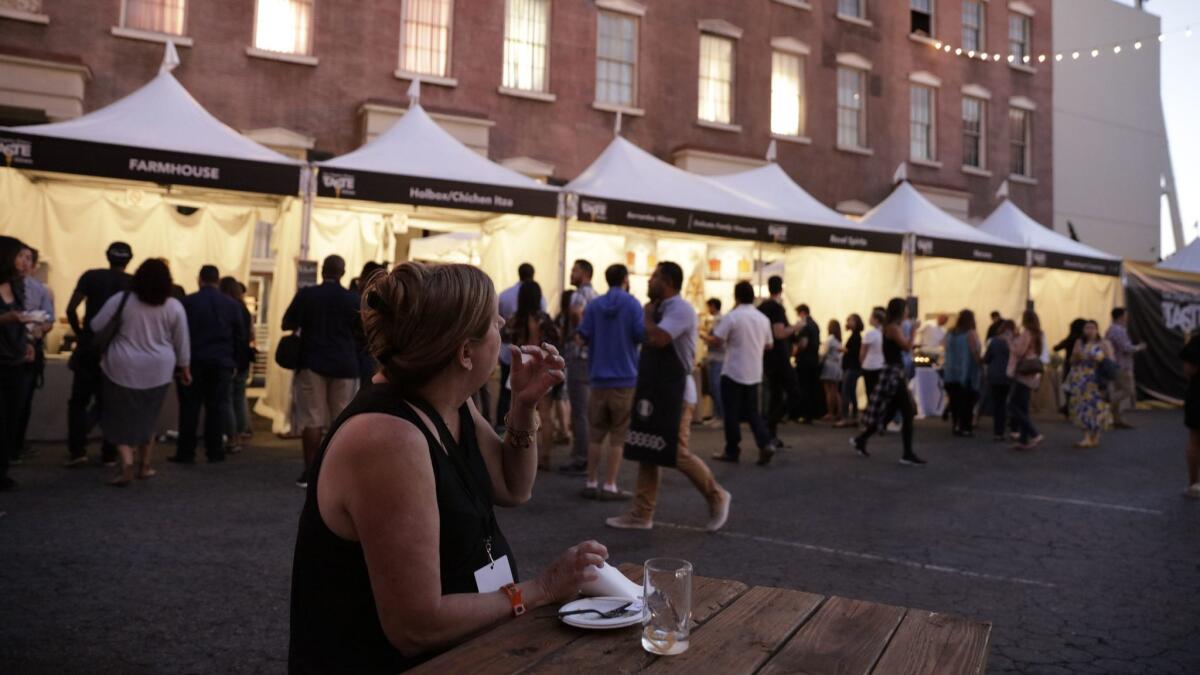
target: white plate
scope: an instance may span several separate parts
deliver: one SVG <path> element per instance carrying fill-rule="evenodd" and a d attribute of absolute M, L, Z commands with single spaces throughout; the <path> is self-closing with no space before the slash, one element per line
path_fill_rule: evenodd
<path fill-rule="evenodd" d="M 646 612 L 640 601 L 636 601 L 629 607 L 633 611 L 625 615 L 605 620 L 595 613 L 576 614 L 559 618 L 565 623 L 578 628 L 599 630 L 620 628 L 639 624 L 643 622 Z M 560 612 L 584 609 L 596 609 L 600 611 L 610 611 L 630 602 L 630 598 L 614 597 L 594 597 L 580 599 L 566 604 L 560 608 Z"/>

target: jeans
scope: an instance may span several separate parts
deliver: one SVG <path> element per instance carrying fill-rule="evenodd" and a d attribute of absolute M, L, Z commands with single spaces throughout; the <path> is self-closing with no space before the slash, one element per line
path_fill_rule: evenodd
<path fill-rule="evenodd" d="M 841 386 L 842 409 L 841 414 L 842 418 L 847 419 L 851 419 L 850 409 L 853 409 L 854 416 L 859 415 L 859 409 L 857 395 L 857 385 L 859 380 L 862 375 L 862 371 L 857 369 L 844 370 Z"/>
<path fill-rule="evenodd" d="M 720 388 L 722 399 L 725 405 L 724 429 L 725 443 L 725 455 L 729 457 L 738 457 L 740 453 L 741 431 L 740 426 L 742 422 L 748 422 L 759 450 L 765 449 L 772 439 L 766 424 L 759 413 L 758 405 L 759 385 L 746 385 L 736 382 L 728 377 L 721 377 Z"/>
<path fill-rule="evenodd" d="M 175 457 L 184 460 L 194 459 L 197 442 L 197 432 L 200 411 L 203 406 L 205 412 L 204 427 L 204 441 L 206 456 L 211 460 L 219 460 L 224 458 L 223 428 L 230 399 L 229 395 L 234 369 L 219 366 L 192 363 L 193 383 L 187 386 L 178 384 L 179 404 L 179 435 Z"/>
<path fill-rule="evenodd" d="M 231 440 L 237 433 L 250 433 L 249 411 L 246 391 L 249 374 L 249 369 L 237 371 L 231 380 L 230 391 L 230 403 L 225 415 L 225 433 Z"/>
<path fill-rule="evenodd" d="M 686 476 L 711 506 L 719 502 L 721 489 L 706 464 L 689 451 L 690 426 L 695 406 L 685 403 L 680 422 L 676 468 Z M 661 479 L 661 466 L 649 463 L 639 463 L 634 499 L 631 513 L 633 517 L 645 520 L 652 520 L 656 508 L 657 496 Z"/>
<path fill-rule="evenodd" d="M 507 387 L 511 366 L 503 363 L 500 363 L 500 377 L 499 390 L 495 423 L 496 428 L 504 426 L 506 417 L 509 410 L 511 398 L 511 392 Z M 501 349 L 507 349 L 507 346 L 502 345 Z"/>
<path fill-rule="evenodd" d="M 98 421 L 101 402 L 102 374 L 98 363 L 84 363 L 84 359 L 80 358 L 74 367 L 71 391 L 68 403 L 68 448 L 71 459 L 87 456 L 88 434 Z M 116 447 L 105 440 L 102 444 L 101 457 L 103 461 L 115 461 L 117 454 Z M 94 409 L 89 408 L 95 401 Z"/>
<path fill-rule="evenodd" d="M 1033 424 L 1030 413 L 1030 401 L 1032 390 L 1028 387 L 1018 382 L 1012 385 L 1008 402 L 1008 412 L 1018 430 L 1020 443 L 1025 444 L 1032 438 L 1039 436 L 1038 430 Z"/>
<path fill-rule="evenodd" d="M 0 481 L 7 477 L 10 458 L 17 456 L 20 450 L 16 445 L 22 402 L 26 393 L 28 377 L 28 369 L 23 365 L 15 366 L 0 366 Z"/>
<path fill-rule="evenodd" d="M 962 383 L 946 382 L 945 387 L 950 400 L 950 415 L 953 427 L 956 431 L 969 433 L 973 431 L 974 411 L 979 392 Z"/>
<path fill-rule="evenodd" d="M 718 361 L 708 360 L 706 363 L 706 368 L 708 379 L 709 390 L 713 401 L 713 418 L 717 420 L 723 419 L 725 409 L 721 375 L 723 368 L 723 361 Z M 757 386 L 756 388 L 756 398 L 757 396 Z M 757 400 L 755 406 L 757 410 Z"/>
<path fill-rule="evenodd" d="M 1010 384 L 992 384 L 990 387 L 992 407 L 993 425 L 994 435 L 997 437 L 1003 437 L 1005 433 L 1007 418 L 1007 404 L 1010 388 Z"/>
<path fill-rule="evenodd" d="M 568 363 L 566 375 L 567 379 L 566 385 L 571 411 L 571 425 L 573 440 L 571 451 L 571 457 L 573 461 L 586 463 L 588 454 L 589 435 L 588 404 L 590 396 L 590 385 L 588 365 L 588 361 L 584 359 L 573 359 Z"/>
<path fill-rule="evenodd" d="M 796 418 L 800 416 L 801 392 L 795 370 L 786 363 L 773 363 L 769 361 L 764 365 L 764 375 L 766 380 L 768 393 L 767 422 L 769 432 L 772 437 L 777 437 L 778 424 L 784 419 L 785 415 L 790 418 Z"/>

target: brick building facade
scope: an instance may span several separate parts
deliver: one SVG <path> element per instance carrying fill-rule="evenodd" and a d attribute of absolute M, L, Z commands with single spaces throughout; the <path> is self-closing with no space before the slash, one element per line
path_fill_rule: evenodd
<path fill-rule="evenodd" d="M 576 177 L 611 139 L 616 108 L 622 108 L 622 135 L 663 159 L 701 172 L 760 164 L 774 136 L 780 166 L 822 202 L 854 214 L 887 195 L 897 166 L 909 159 L 908 178 L 946 209 L 964 218 L 981 219 L 995 206 L 995 190 L 1014 170 L 1026 174 L 1009 180 L 1012 199 L 1041 223 L 1052 222 L 1051 66 L 1036 59 L 1051 52 L 1050 0 L 318 0 L 0 0 L 0 115 L 4 124 L 70 117 L 110 103 L 151 79 L 161 61 L 163 40 L 176 41 L 183 63 L 173 72 L 202 105 L 227 124 L 273 146 L 340 155 L 379 132 L 408 105 L 409 66 L 441 73 L 423 77 L 422 104 L 466 143 L 496 160 L 559 182 Z M 597 103 L 598 24 L 607 16 L 604 52 L 620 51 L 620 26 L 632 26 L 635 34 L 621 105 Z M 785 96 L 802 91 L 798 133 L 772 134 L 772 83 Z M 970 95 L 983 113 L 979 168 L 964 168 L 964 96 Z M 844 125 L 864 124 L 858 148 L 839 143 L 839 97 L 842 89 Z M 947 51 L 976 40 L 989 58 Z M 913 104 L 913 96 L 931 97 L 931 116 Z M 858 81 L 865 109 L 846 86 Z M 448 49 L 437 50 L 439 35 L 447 35 Z M 779 124 L 797 126 L 795 111 Z M 928 143 L 911 141 L 932 130 Z"/>

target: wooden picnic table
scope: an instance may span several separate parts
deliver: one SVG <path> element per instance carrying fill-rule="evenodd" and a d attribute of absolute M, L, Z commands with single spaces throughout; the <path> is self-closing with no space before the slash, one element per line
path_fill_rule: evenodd
<path fill-rule="evenodd" d="M 556 618 L 558 606 L 546 606 L 517 619 L 506 621 L 423 664 L 412 672 L 445 675 L 464 673 L 511 674 L 520 673 L 603 673 L 826 674 L 975 674 L 985 672 L 991 624 L 939 613 L 764 586 L 750 588 L 739 581 L 694 577 L 692 595 L 693 615 L 689 650 L 681 655 L 661 657 L 647 653 L 640 644 L 641 625 L 604 631 L 584 630 L 567 626 Z M 632 581 L 641 582 L 642 566 L 626 564 L 619 567 Z"/>

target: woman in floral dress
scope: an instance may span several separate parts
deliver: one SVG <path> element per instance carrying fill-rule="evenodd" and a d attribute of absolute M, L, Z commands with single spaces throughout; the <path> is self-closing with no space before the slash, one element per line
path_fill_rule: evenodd
<path fill-rule="evenodd" d="M 1066 387 L 1069 396 L 1072 420 L 1084 431 L 1084 438 L 1074 446 L 1082 448 L 1092 448 L 1098 446 L 1101 432 L 1109 428 L 1111 424 L 1111 413 L 1109 404 L 1104 397 L 1104 388 L 1099 370 L 1103 361 L 1112 358 L 1112 349 L 1101 336 L 1096 321 L 1087 321 L 1071 356 L 1072 364 Z"/>

